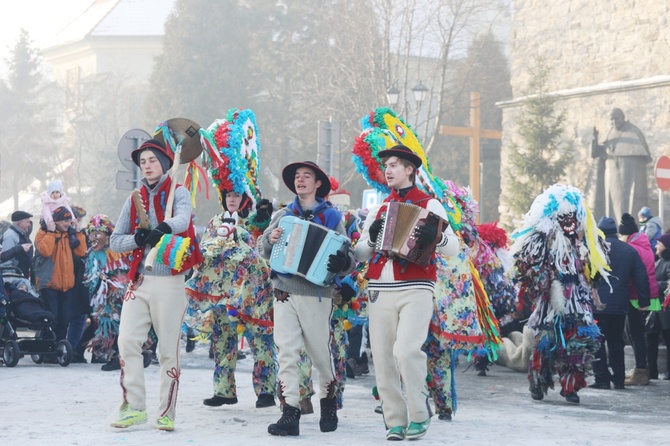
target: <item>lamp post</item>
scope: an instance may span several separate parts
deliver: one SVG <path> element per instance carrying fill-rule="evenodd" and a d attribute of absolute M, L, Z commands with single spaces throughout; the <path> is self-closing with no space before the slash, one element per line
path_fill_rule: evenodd
<path fill-rule="evenodd" d="M 417 109 L 425 99 L 427 94 L 429 90 L 423 83 L 422 81 L 418 81 L 420 82 L 411 89 L 413 93 L 415 100 L 417 104 Z"/>
<path fill-rule="evenodd" d="M 429 92 L 429 88 L 425 86 L 421 80 L 419 83 L 413 87 L 411 89 L 416 106 L 414 110 L 415 131 L 418 125 L 419 117 L 418 117 L 420 108 L 422 104 L 427 98 Z M 398 103 L 400 98 L 400 91 L 394 84 L 387 89 L 386 93 L 388 104 L 395 107 Z"/>
<path fill-rule="evenodd" d="M 395 106 L 398 102 L 400 91 L 394 86 L 390 86 L 387 90 L 386 94 L 389 105 Z"/>

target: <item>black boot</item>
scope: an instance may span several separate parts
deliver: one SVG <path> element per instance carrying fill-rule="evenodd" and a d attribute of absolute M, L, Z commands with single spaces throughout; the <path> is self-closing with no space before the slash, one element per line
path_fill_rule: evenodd
<path fill-rule="evenodd" d="M 279 436 L 299 436 L 299 431 L 300 409 L 298 408 L 287 405 L 283 407 L 283 414 L 277 423 L 268 426 L 268 434 Z"/>
<path fill-rule="evenodd" d="M 338 425 L 337 408 L 337 400 L 334 396 L 330 398 L 324 398 L 320 399 L 321 418 L 319 423 L 321 432 L 331 432 L 336 430 Z"/>
<path fill-rule="evenodd" d="M 105 364 L 101 366 L 101 370 L 104 371 L 113 371 L 120 370 L 120 362 L 118 356 L 114 356 L 110 361 Z"/>
<path fill-rule="evenodd" d="M 269 394 L 260 394 L 257 399 L 256 406 L 256 408 L 261 408 L 274 406 L 276 405 L 275 400 L 273 395 Z"/>
<path fill-rule="evenodd" d="M 238 403 L 238 399 L 235 397 L 230 398 L 224 397 L 217 395 L 212 396 L 214 397 L 208 398 L 203 400 L 203 404 L 207 406 L 214 407 L 218 407 L 224 405 L 232 405 Z"/>

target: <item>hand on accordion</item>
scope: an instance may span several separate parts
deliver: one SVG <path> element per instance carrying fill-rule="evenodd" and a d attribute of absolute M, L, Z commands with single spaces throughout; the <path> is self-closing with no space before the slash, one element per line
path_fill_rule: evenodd
<path fill-rule="evenodd" d="M 433 242 L 436 238 L 438 234 L 437 233 L 437 228 L 433 226 L 424 225 L 416 228 L 414 232 L 416 239 L 422 244 L 429 244 Z"/>
<path fill-rule="evenodd" d="M 369 230 L 370 242 L 375 243 L 383 225 L 383 220 L 381 219 L 377 219 L 370 225 Z"/>
<path fill-rule="evenodd" d="M 342 283 L 340 293 L 343 302 L 350 302 L 356 295 L 356 290 L 346 283 Z"/>
<path fill-rule="evenodd" d="M 337 254 L 331 254 L 328 259 L 328 263 L 327 268 L 328 271 L 334 273 L 339 273 L 345 270 L 349 267 L 350 260 L 346 253 L 340 252 L 335 253 Z"/>

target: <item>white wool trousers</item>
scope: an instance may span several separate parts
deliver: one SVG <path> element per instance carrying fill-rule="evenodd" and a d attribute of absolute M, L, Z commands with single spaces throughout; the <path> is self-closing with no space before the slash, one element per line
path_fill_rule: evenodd
<path fill-rule="evenodd" d="M 335 382 L 335 373 L 331 349 L 331 318 L 333 310 L 332 298 L 291 294 L 286 301 L 274 300 L 274 338 L 277 349 L 277 356 L 279 367 L 278 375 L 280 390 L 285 404 L 298 408 L 300 397 L 299 390 L 300 375 L 298 365 L 303 342 L 306 351 L 318 373 L 320 398 L 326 398 L 333 389 Z"/>
<path fill-rule="evenodd" d="M 369 319 L 370 343 L 373 357 L 377 387 L 383 410 L 384 421 L 388 429 L 398 426 L 408 427 L 409 422 L 424 422 L 429 418 L 427 378 L 427 356 L 421 349 L 426 340 L 433 311 L 433 294 L 431 290 L 413 289 L 394 291 L 370 291 L 371 297 L 368 309 Z M 406 400 L 403 394 L 403 384 L 406 392 Z M 378 293 L 377 298 L 371 298 Z"/>
<path fill-rule="evenodd" d="M 158 339 L 158 348 L 157 352 L 160 364 L 160 397 L 158 418 L 165 416 L 175 419 L 180 370 L 179 363 L 179 348 L 181 327 L 187 305 L 184 286 L 184 276 L 144 276 L 136 290 L 131 287 L 125 296 L 121 314 L 118 342 L 121 365 L 121 382 L 124 404 L 128 404 L 133 409 L 146 410 L 146 397 L 142 350 L 142 346 L 146 341 L 152 323 Z"/>

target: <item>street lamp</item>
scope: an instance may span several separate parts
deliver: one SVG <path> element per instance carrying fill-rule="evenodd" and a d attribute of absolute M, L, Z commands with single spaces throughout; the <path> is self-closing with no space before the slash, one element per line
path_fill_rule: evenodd
<path fill-rule="evenodd" d="M 387 100 L 390 105 L 395 106 L 398 102 L 400 91 L 394 86 L 390 86 L 392 87 L 389 87 L 386 93 L 387 97 Z"/>
<path fill-rule="evenodd" d="M 413 93 L 417 105 L 419 105 L 424 101 L 429 90 L 420 80 L 419 84 L 416 85 L 411 89 Z"/>

